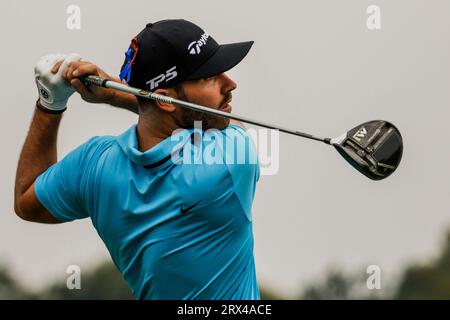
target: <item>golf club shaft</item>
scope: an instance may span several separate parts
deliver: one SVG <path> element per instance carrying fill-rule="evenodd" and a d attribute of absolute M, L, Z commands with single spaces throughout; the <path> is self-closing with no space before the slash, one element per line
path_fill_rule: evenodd
<path fill-rule="evenodd" d="M 316 136 L 269 123 L 254 120 L 247 117 L 229 113 L 188 102 L 151 92 L 144 90 L 131 87 L 127 85 L 96 76 L 91 75 L 86 77 L 82 77 L 81 80 L 85 85 L 94 85 L 102 87 L 115 89 L 124 92 L 130 93 L 134 95 L 167 103 L 176 105 L 196 111 L 203 112 L 212 115 L 219 116 L 271 129 L 276 129 L 282 132 L 314 140 L 321 141 L 325 143 L 330 144 L 331 139 Z"/>

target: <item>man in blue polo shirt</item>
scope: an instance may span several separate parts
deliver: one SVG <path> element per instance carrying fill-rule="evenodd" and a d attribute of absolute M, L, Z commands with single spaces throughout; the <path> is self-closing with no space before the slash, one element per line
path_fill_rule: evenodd
<path fill-rule="evenodd" d="M 259 299 L 253 252 L 252 213 L 251 209 L 259 174 L 255 147 L 242 124 L 223 118 L 180 108 L 166 103 L 140 99 L 128 94 L 103 88 L 86 88 L 77 77 L 94 74 L 117 81 L 125 81 L 131 86 L 193 102 L 231 113 L 231 93 L 237 86 L 225 73 L 245 57 L 254 42 L 220 45 L 207 33 L 193 23 L 183 20 L 163 20 L 146 26 L 132 41 L 121 69 L 120 79 L 112 78 L 95 65 L 82 60 L 76 55 L 50 55 L 42 58 L 36 66 L 35 71 L 39 95 L 31 125 L 18 164 L 15 189 L 15 212 L 24 220 L 45 223 L 59 223 L 89 218 L 110 252 L 112 259 L 138 299 Z M 84 100 L 93 103 L 105 103 L 139 113 L 139 121 L 119 136 L 95 136 L 57 162 L 56 141 L 59 124 L 68 99 L 75 90 Z"/>

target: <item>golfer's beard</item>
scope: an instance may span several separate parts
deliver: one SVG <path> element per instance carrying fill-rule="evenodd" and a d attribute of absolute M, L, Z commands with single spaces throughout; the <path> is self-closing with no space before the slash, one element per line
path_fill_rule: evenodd
<path fill-rule="evenodd" d="M 202 130 L 206 130 L 214 128 L 220 130 L 225 129 L 229 125 L 230 121 L 228 118 L 224 118 L 222 117 L 205 114 L 205 113 L 183 108 L 181 111 L 181 126 L 186 129 L 194 128 L 194 121 L 201 121 L 201 126 Z M 192 102 L 188 100 L 184 93 L 180 93 L 180 98 L 185 101 Z M 227 101 L 232 97 L 230 92 L 226 97 L 223 102 Z"/>

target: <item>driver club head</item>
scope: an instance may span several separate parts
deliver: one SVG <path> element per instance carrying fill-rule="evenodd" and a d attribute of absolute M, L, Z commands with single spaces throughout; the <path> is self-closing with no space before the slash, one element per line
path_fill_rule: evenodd
<path fill-rule="evenodd" d="M 340 136 L 331 140 L 330 144 L 334 146 L 337 150 L 353 167 L 372 180 L 381 180 L 391 175 L 397 168 L 401 160 L 403 151 L 403 143 L 401 135 L 398 129 L 391 123 L 381 120 L 376 120 L 367 122 L 357 126 Z"/>

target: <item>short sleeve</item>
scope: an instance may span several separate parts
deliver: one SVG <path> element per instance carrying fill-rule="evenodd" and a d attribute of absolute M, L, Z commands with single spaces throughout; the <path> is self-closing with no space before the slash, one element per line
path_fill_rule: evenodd
<path fill-rule="evenodd" d="M 82 202 L 81 185 L 81 180 L 84 169 L 83 162 L 86 157 L 86 153 L 97 137 L 94 137 L 68 154 L 60 161 L 54 164 L 50 167 L 35 180 L 35 192 L 37 197 L 44 207 L 56 218 L 61 221 L 66 222 L 86 218 L 90 216 Z"/>

